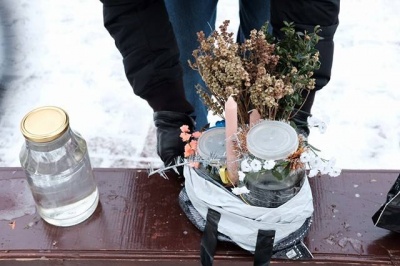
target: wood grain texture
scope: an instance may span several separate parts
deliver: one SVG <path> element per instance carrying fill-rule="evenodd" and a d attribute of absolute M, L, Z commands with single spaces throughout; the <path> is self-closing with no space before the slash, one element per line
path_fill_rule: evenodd
<path fill-rule="evenodd" d="M 201 233 L 190 223 L 178 205 L 178 194 L 183 184 L 183 179 L 172 176 L 167 180 L 159 176 L 148 177 L 147 170 L 141 169 L 94 169 L 100 193 L 100 203 L 94 214 L 87 220 L 80 224 L 70 227 L 57 227 L 47 224 L 35 213 L 28 214 L 9 220 L 0 220 L 0 264 L 9 266 L 18 265 L 122 265 L 199 265 L 199 252 Z M 306 244 L 314 255 L 314 259 L 305 261 L 293 261 L 273 260 L 272 265 L 326 264 L 331 265 L 400 265 L 400 235 L 374 226 L 371 217 L 385 201 L 387 193 L 400 171 L 370 170 L 344 170 L 339 177 L 324 176 L 310 179 L 313 192 L 315 210 L 311 229 L 306 239 Z M 26 185 L 24 173 L 20 168 L 0 168 L 0 209 L 3 213 L 12 208 L 15 197 Z M 252 255 L 236 246 L 228 243 L 218 243 L 215 265 L 252 265 Z M 10 188 L 10 184 L 16 182 L 20 185 Z"/>

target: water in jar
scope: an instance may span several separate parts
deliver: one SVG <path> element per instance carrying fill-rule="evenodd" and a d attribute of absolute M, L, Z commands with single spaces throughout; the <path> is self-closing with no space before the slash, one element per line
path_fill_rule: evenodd
<path fill-rule="evenodd" d="M 40 146 L 37 144 L 32 145 L 29 150 L 23 149 L 22 161 L 26 160 L 25 164 L 28 182 L 40 216 L 46 221 L 51 224 L 59 226 L 69 226 L 77 224 L 87 219 L 95 210 L 98 204 L 99 196 L 88 154 L 85 141 L 81 138 L 79 134 L 75 135 L 72 130 L 68 130 L 63 137 L 54 142 L 61 142 L 65 139 L 68 139 L 65 145 L 52 150 L 53 143 Z"/>

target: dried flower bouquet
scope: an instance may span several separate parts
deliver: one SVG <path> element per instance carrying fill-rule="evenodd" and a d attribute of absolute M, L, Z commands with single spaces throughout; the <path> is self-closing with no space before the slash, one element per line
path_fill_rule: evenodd
<path fill-rule="evenodd" d="M 293 23 L 284 22 L 283 32 L 284 39 L 277 39 L 268 33 L 268 23 L 259 30 L 251 30 L 250 37 L 241 44 L 236 43 L 233 38 L 233 33 L 228 32 L 229 21 L 227 20 L 207 38 L 203 32 L 198 32 L 199 48 L 193 51 L 194 60 L 188 62 L 193 69 L 198 71 L 205 83 L 207 88 L 197 85 L 197 91 L 205 104 L 213 114 L 225 119 L 225 105 L 229 97 L 233 97 L 237 104 L 238 130 L 235 135 L 234 150 L 239 163 L 238 168 L 239 183 L 243 181 L 247 174 L 270 172 L 279 180 L 308 168 L 310 177 L 322 174 L 336 176 L 340 175 L 340 169 L 336 167 L 334 159 L 326 160 L 318 156 L 319 150 L 308 143 L 307 137 L 298 132 L 298 149 L 283 160 L 263 160 L 252 155 L 247 149 L 246 136 L 251 127 L 248 115 L 255 110 L 260 114 L 260 121 L 279 121 L 289 124 L 296 129 L 296 125 L 291 120 L 299 110 L 305 101 L 309 91 L 315 88 L 314 71 L 320 67 L 319 52 L 315 47 L 320 39 L 319 35 L 320 27 L 315 27 L 314 32 L 296 32 Z M 185 124 L 182 129 L 181 139 L 186 143 L 184 154 L 185 162 L 177 162 L 176 166 L 188 165 L 196 168 L 200 165 L 215 164 L 214 158 L 201 158 L 197 151 L 200 132 L 190 132 Z M 306 126 L 313 127 L 318 127 L 322 133 L 326 130 L 326 124 L 322 121 L 310 116 Z M 236 187 L 239 194 L 248 192 Z M 230 181 L 230 185 L 237 186 L 238 182 Z M 226 166 L 222 163 L 218 167 L 222 168 Z M 227 180 L 226 175 L 220 178 Z"/>
<path fill-rule="evenodd" d="M 198 33 L 199 48 L 193 51 L 194 62 L 189 62 L 192 68 L 199 72 L 207 87 L 203 89 L 199 84 L 197 90 L 200 95 L 213 114 L 224 118 L 224 106 L 228 97 L 232 95 L 238 103 L 238 117 L 240 125 L 246 125 L 249 121 L 249 112 L 254 109 L 258 110 L 262 119 L 289 121 L 296 111 L 295 106 L 299 107 L 305 100 L 302 96 L 304 91 L 312 90 L 315 86 L 315 80 L 312 76 L 314 72 L 320 66 L 318 50 L 314 48 L 319 40 L 318 32 L 321 30 L 316 26 L 314 33 L 296 33 L 292 23 L 285 23 L 285 27 L 281 29 L 284 33 L 285 38 L 281 40 L 274 39 L 267 31 L 268 24 L 261 29 L 251 31 L 250 38 L 242 44 L 236 43 L 233 38 L 233 33 L 226 32 L 230 22 L 226 20 L 220 27 L 220 32 L 215 31 L 207 38 L 202 31 Z"/>

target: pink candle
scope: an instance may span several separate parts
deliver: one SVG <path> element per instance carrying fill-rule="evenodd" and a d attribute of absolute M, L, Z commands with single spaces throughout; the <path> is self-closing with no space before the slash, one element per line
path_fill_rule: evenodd
<path fill-rule="evenodd" d="M 225 118 L 226 140 L 226 150 L 227 166 L 228 176 L 232 183 L 236 184 L 238 180 L 237 158 L 234 151 L 233 146 L 233 140 L 238 128 L 237 108 L 237 104 L 231 96 L 229 96 L 225 104 Z"/>
<path fill-rule="evenodd" d="M 250 114 L 249 120 L 249 124 L 250 128 L 256 124 L 258 123 L 261 118 L 260 114 L 259 113 L 257 110 L 258 109 L 253 109 Z"/>

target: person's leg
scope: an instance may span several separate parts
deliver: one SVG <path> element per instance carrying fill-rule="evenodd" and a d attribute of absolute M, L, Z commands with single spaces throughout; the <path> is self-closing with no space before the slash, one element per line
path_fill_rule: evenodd
<path fill-rule="evenodd" d="M 240 23 L 237 36 L 237 41 L 241 43 L 249 37 L 250 31 L 254 29 L 258 30 L 266 23 L 270 21 L 270 0 L 239 0 L 239 13 Z M 270 32 L 273 27 L 269 27 Z"/>
<path fill-rule="evenodd" d="M 154 111 L 172 111 L 184 113 L 191 113 L 193 109 L 191 105 L 186 101 L 182 81 L 182 70 L 179 59 L 179 51 L 163 0 L 102 0 L 103 4 L 103 12 L 104 26 L 113 38 L 116 46 L 122 55 L 124 67 L 127 78 L 131 85 L 135 94 L 146 100 Z"/>
<path fill-rule="evenodd" d="M 340 8 L 340 0 L 271 0 L 271 20 L 274 35 L 281 39 L 283 33 L 279 30 L 284 26 L 283 21 L 294 22 L 296 30 L 303 32 L 313 32 L 316 25 L 320 25 L 322 30 L 319 34 L 322 38 L 319 42 L 316 47 L 319 51 L 320 55 L 321 68 L 315 71 L 313 76 L 316 80 L 316 87 L 310 94 L 305 103 L 301 108 L 295 119 L 296 124 L 301 125 L 305 123 L 311 111 L 316 91 L 320 90 L 329 82 L 331 75 L 331 71 L 333 59 L 334 45 L 333 38 L 339 23 L 338 17 Z M 303 128 L 308 132 L 308 128 Z"/>
<path fill-rule="evenodd" d="M 178 157 L 183 156 L 184 144 L 179 136 L 181 132 L 180 127 L 186 125 L 193 129 L 193 120 L 187 115 L 193 113 L 193 108 L 186 99 L 182 79 L 182 70 L 179 59 L 179 51 L 165 5 L 163 0 L 102 0 L 104 25 L 107 30 L 114 40 L 117 48 L 122 55 L 125 72 L 135 94 L 146 100 L 154 112 L 154 123 L 157 128 L 157 153 L 166 166 L 173 164 Z M 127 121 L 127 123 L 135 123 L 135 121 Z"/>
<path fill-rule="evenodd" d="M 165 2 L 175 34 L 180 52 L 180 60 L 183 67 L 183 77 L 186 97 L 195 110 L 193 114 L 195 117 L 196 125 L 196 129 L 200 129 L 208 123 L 207 119 L 208 111 L 197 92 L 195 86 L 199 84 L 206 89 L 206 87 L 198 72 L 192 69 L 188 64 L 188 60 L 193 60 L 192 52 L 199 46 L 197 39 L 197 32 L 202 31 L 208 36 L 215 28 L 215 24 L 218 0 L 165 0 Z"/>

